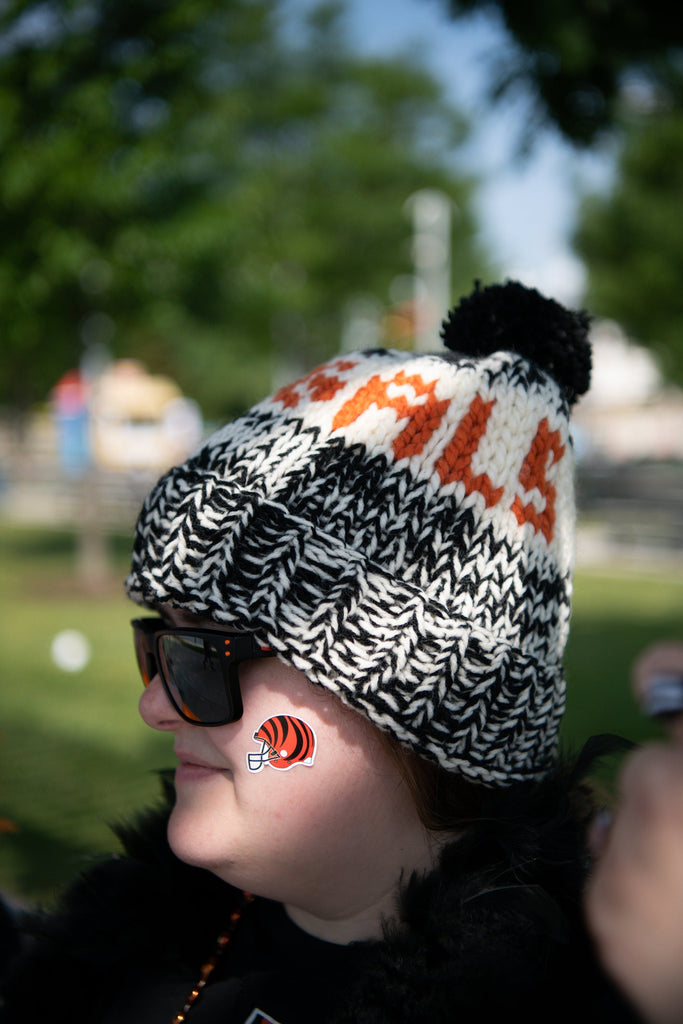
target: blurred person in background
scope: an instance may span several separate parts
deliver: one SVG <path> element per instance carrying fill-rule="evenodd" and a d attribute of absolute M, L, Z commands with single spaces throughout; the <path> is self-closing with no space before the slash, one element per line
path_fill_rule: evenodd
<path fill-rule="evenodd" d="M 630 755 L 620 775 L 618 803 L 612 819 L 596 830 L 593 837 L 596 866 L 586 893 L 587 916 L 601 955 L 608 970 L 650 1024 L 677 1024 L 683 1020 L 683 642 L 671 641 L 648 646 L 633 666 L 633 688 L 644 712 L 663 720 L 670 734 L 670 743 L 648 744 Z"/>
<path fill-rule="evenodd" d="M 444 350 L 431 356 L 383 350 L 344 354 L 274 394 L 222 429 L 156 484 L 139 516 L 128 595 L 152 614 L 132 624 L 144 687 L 139 708 L 145 723 L 172 736 L 178 765 L 164 806 L 120 831 L 125 853 L 92 868 L 68 890 L 58 911 L 37 921 L 34 940 L 5 983 L 4 1021 L 280 1024 L 420 1024 L 519 1015 L 527 1022 L 634 1019 L 597 962 L 582 912 L 587 826 L 595 811 L 586 777 L 591 757 L 560 756 L 556 739 L 566 700 L 562 660 L 569 624 L 575 517 L 570 412 L 590 381 L 588 318 L 513 282 L 477 289 L 450 314 L 442 330 Z"/>

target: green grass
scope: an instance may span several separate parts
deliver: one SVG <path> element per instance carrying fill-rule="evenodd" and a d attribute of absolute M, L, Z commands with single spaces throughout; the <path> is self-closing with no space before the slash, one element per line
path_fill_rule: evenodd
<path fill-rule="evenodd" d="M 578 571 L 575 581 L 572 622 L 565 660 L 568 684 L 567 710 L 561 736 L 574 744 L 592 734 L 606 731 L 619 733 L 637 742 L 662 736 L 662 729 L 642 716 L 631 693 L 629 674 L 634 659 L 649 644 L 667 638 L 683 640 L 683 573 L 675 562 L 669 570 L 607 566 L 601 569 Z"/>
<path fill-rule="evenodd" d="M 0 889 L 22 899 L 50 902 L 59 887 L 80 869 L 85 858 L 117 848 L 107 824 L 125 817 L 158 797 L 157 771 L 171 763 L 169 737 L 153 733 L 139 719 L 136 706 L 141 686 L 133 658 L 129 621 L 136 611 L 123 595 L 122 580 L 126 572 L 130 537 L 112 539 L 112 584 L 101 593 L 84 595 L 75 578 L 74 538 L 65 533 L 0 525 L 0 636 L 2 655 L 2 682 L 0 686 L 0 818 L 11 819 L 17 830 L 0 833 Z M 646 574 L 616 569 L 577 573 L 572 633 L 567 653 L 568 708 L 561 736 L 573 748 L 594 732 L 617 732 L 637 741 L 659 735 L 658 730 L 640 716 L 629 689 L 628 674 L 632 660 L 645 645 L 663 637 L 683 637 L 683 582 L 677 572 Z M 91 642 L 92 659 L 80 673 L 67 673 L 55 667 L 50 652 L 53 638 L 61 629 L 79 628 Z"/>
<path fill-rule="evenodd" d="M 171 762 L 169 738 L 151 732 L 140 720 L 135 706 L 141 689 L 132 651 L 129 621 L 136 609 L 124 596 L 121 581 L 127 568 L 118 547 L 130 548 L 130 538 L 115 546 L 112 582 L 102 593 L 83 595 L 76 581 L 73 539 L 64 533 L 0 527 L 0 635 L 2 655 L 2 684 L 0 688 L 0 816 L 13 822 L 18 831 L 0 834 L 0 888 L 16 896 L 49 901 L 58 886 L 75 872 L 83 857 L 115 848 L 108 825 L 158 796 L 157 770 Z M 52 662 L 51 647 L 54 636 L 64 629 L 78 629 L 89 639 L 92 655 L 87 667 L 76 673 L 62 671 Z"/>

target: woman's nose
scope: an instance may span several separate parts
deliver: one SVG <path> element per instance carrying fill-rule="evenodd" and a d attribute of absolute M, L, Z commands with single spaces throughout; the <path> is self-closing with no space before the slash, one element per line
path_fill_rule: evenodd
<path fill-rule="evenodd" d="M 173 706 L 166 692 L 158 672 L 151 680 L 149 684 L 143 691 L 139 700 L 139 712 L 144 722 L 150 727 L 158 730 L 167 731 L 173 730 L 182 723 L 182 719 Z"/>

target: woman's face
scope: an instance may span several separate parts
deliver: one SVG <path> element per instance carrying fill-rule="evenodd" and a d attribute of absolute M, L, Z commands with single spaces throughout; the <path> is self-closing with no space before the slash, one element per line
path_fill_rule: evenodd
<path fill-rule="evenodd" d="M 377 730 L 324 689 L 310 684 L 303 673 L 272 658 L 243 663 L 239 668 L 244 713 L 239 721 L 211 729 L 191 724 L 176 714 L 157 675 L 140 698 L 140 713 L 148 726 L 175 734 L 177 800 L 169 822 L 169 843 L 179 859 L 210 870 L 236 887 L 285 903 L 293 919 L 312 932 L 339 942 L 378 934 L 377 906 L 391 917 L 396 886 L 402 873 L 432 865 L 433 851 L 405 782 Z M 271 717 L 292 715 L 311 730 L 315 739 L 314 755 L 280 769 L 260 760 L 261 742 L 253 736 Z M 170 625 L 201 625 L 197 619 L 170 608 L 161 613 Z M 348 934 L 342 924 L 352 916 L 365 921 L 365 934 Z"/>

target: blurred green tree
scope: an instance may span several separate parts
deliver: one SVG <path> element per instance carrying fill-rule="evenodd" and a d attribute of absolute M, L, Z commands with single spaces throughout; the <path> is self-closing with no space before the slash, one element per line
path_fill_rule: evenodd
<path fill-rule="evenodd" d="M 635 339 L 656 351 L 666 376 L 683 385 L 683 296 L 680 283 L 683 276 L 683 240 L 678 213 L 683 217 L 683 19 L 675 16 L 666 0 L 558 0 L 445 0 L 445 6 L 457 20 L 479 12 L 499 21 L 508 32 L 489 54 L 489 97 L 502 100 L 521 87 L 526 88 L 533 112 L 519 128 L 527 149 L 543 131 L 556 129 L 566 141 L 581 149 L 609 142 L 610 158 L 616 155 L 615 171 L 610 191 L 586 197 L 573 244 L 586 265 L 588 284 L 585 301 L 594 314 L 614 319 Z"/>
<path fill-rule="evenodd" d="M 477 242 L 471 209 L 472 182 L 452 158 L 467 132 L 462 116 L 446 104 L 432 76 L 404 58 L 379 60 L 354 55 L 344 35 L 340 4 L 326 4 L 312 11 L 304 30 L 293 34 L 278 0 L 42 0 L 4 0 L 0 16 L 0 402 L 18 409 L 44 397 L 61 374 L 104 343 L 113 354 L 141 357 L 151 370 L 172 374 L 209 417 L 228 416 L 268 391 L 274 355 L 294 352 L 302 367 L 337 351 L 346 301 L 361 292 L 387 303 L 392 280 L 411 271 L 410 225 L 402 208 L 413 190 L 429 187 L 443 190 L 459 209 L 454 229 L 453 289 L 466 290 L 489 266 Z"/>
<path fill-rule="evenodd" d="M 683 179 L 683 105 L 671 107 L 668 103 L 638 119 L 634 119 L 627 130 L 615 185 L 608 194 L 589 196 L 583 204 L 574 246 L 589 268 L 587 303 L 595 314 L 615 319 L 635 339 L 652 348 L 659 358 L 663 371 L 668 378 L 683 386 L 683 290 L 680 285 L 683 278 Z"/>
<path fill-rule="evenodd" d="M 529 87 L 533 113 L 525 127 L 525 142 L 531 142 L 540 129 L 555 126 L 567 141 L 581 147 L 594 144 L 602 133 L 619 128 L 625 85 L 644 77 L 659 90 L 668 91 L 672 83 L 671 72 L 680 63 L 683 40 L 683 22 L 668 0 L 555 0 L 551 3 L 546 0 L 446 0 L 446 5 L 456 19 L 479 11 L 500 19 L 510 35 L 510 44 L 496 49 L 490 56 L 491 97 L 500 99 L 521 86 Z"/>

